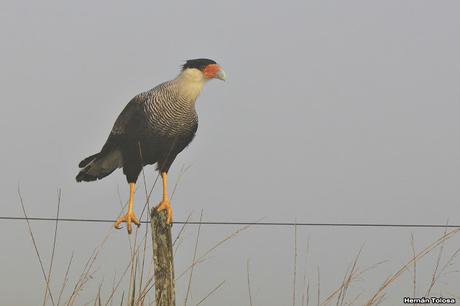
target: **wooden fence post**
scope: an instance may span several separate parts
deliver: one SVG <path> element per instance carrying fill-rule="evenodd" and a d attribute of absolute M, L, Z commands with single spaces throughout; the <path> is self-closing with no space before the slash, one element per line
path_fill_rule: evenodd
<path fill-rule="evenodd" d="M 166 209 L 157 213 L 156 209 L 152 209 L 151 216 L 152 242 L 153 250 L 154 272 L 155 294 L 156 306 L 175 306 L 175 285 L 174 276 L 173 253 L 172 243 L 171 226 L 166 224 Z"/>

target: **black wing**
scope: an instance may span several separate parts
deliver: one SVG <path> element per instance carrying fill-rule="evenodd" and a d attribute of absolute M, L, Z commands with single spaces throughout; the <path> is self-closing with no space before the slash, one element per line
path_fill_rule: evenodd
<path fill-rule="evenodd" d="M 144 110 L 144 103 L 147 98 L 145 95 L 141 94 L 132 99 L 124 108 L 116 120 L 109 136 L 101 151 L 104 152 L 111 150 L 114 148 L 122 148 L 129 143 L 137 143 L 145 132 L 146 126 L 146 118 Z"/>

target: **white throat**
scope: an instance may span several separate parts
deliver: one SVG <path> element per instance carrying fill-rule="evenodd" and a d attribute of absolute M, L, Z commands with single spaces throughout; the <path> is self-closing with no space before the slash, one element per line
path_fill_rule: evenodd
<path fill-rule="evenodd" d="M 183 71 L 177 76 L 175 80 L 179 83 L 179 90 L 181 95 L 187 98 L 194 100 L 198 97 L 202 90 L 204 85 L 207 81 L 203 74 L 200 70 L 193 68 L 188 68 Z"/>

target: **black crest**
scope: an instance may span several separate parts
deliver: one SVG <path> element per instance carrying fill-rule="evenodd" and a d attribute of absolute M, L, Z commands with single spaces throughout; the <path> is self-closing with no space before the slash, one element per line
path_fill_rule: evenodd
<path fill-rule="evenodd" d="M 210 59 L 204 58 L 200 58 L 202 59 L 195 59 L 187 60 L 185 64 L 182 66 L 182 70 L 188 69 L 189 68 L 193 68 L 197 69 L 202 70 L 207 66 L 211 64 L 216 64 L 216 62 Z"/>

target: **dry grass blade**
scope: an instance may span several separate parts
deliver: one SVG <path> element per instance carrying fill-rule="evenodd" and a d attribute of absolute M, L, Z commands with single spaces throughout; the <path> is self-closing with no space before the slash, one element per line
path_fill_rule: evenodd
<path fill-rule="evenodd" d="M 102 240 L 94 249 L 91 255 L 86 262 L 83 268 L 83 270 L 78 279 L 71 294 L 66 303 L 66 305 L 73 305 L 78 294 L 82 290 L 84 286 L 89 280 L 94 272 L 90 272 L 97 258 L 104 246 L 110 236 L 114 232 L 112 225 L 109 228 L 107 233 Z M 122 214 L 125 208 L 128 204 L 128 201 L 121 209 L 118 215 L 119 218 Z M 120 200 L 121 202 L 121 197 Z"/>
<path fill-rule="evenodd" d="M 147 184 L 145 176 L 144 168 L 142 168 L 142 171 L 144 186 L 146 194 L 146 200 L 140 215 L 139 220 L 141 220 L 145 210 L 147 206 L 148 208 L 149 213 L 150 211 L 150 198 L 156 184 L 160 176 L 160 173 L 158 173 L 151 188 L 149 192 L 147 192 Z M 141 155 L 141 160 L 143 160 L 141 145 L 142 144 L 138 143 L 140 155 Z M 148 217 L 147 215 L 147 219 L 148 221 Z M 137 237 L 137 233 L 136 231 L 136 235 Z M 149 214 L 150 213 L 146 214 L 149 215 Z"/>
<path fill-rule="evenodd" d="M 338 288 L 340 289 L 337 299 L 336 306 L 340 305 L 340 302 L 343 296 L 344 291 L 345 289 L 346 283 L 347 277 L 348 279 L 349 272 L 348 267 L 346 271 L 346 272 L 342 281 L 342 285 Z"/>
<path fill-rule="evenodd" d="M 422 258 L 445 241 L 451 238 L 460 231 L 460 227 L 456 229 L 451 231 L 447 233 L 428 246 L 420 252 L 412 259 L 386 280 L 382 285 L 368 301 L 365 305 L 367 306 L 374 305 L 378 302 L 383 293 L 385 289 L 399 277 L 413 262 L 418 260 Z"/>
<path fill-rule="evenodd" d="M 122 295 L 120 303 L 120 306 L 124 305 L 123 304 L 124 298 L 124 292 L 123 290 Z"/>
<path fill-rule="evenodd" d="M 144 285 L 143 289 L 137 299 L 136 304 L 144 300 L 149 291 L 156 285 L 156 279 L 154 282 L 154 278 L 152 269 L 149 269 L 149 275 L 151 275 L 147 280 Z"/>
<path fill-rule="evenodd" d="M 307 286 L 307 273 L 308 261 L 309 247 L 309 243 L 310 241 L 308 237 L 306 244 L 305 261 L 303 283 L 302 289 L 303 287 L 302 294 L 301 305 L 304 306 L 308 306 L 309 302 L 309 281 Z"/>
<path fill-rule="evenodd" d="M 318 265 L 317 268 L 317 305 L 320 306 L 320 269 Z"/>
<path fill-rule="evenodd" d="M 384 300 L 386 295 L 385 294 L 384 292 L 379 298 L 377 298 L 376 302 L 375 300 L 375 305 L 377 306 L 383 303 Z"/>
<path fill-rule="evenodd" d="M 46 286 L 46 290 L 48 291 L 52 304 L 55 305 L 55 304 L 49 285 L 42 260 L 39 252 L 38 249 L 35 239 L 25 208 L 19 185 L 17 190 L 20 202 L 21 207 L 28 226 L 29 234 L 31 238 L 36 254 L 37 258 L 38 258 L 39 262 L 42 272 Z"/>
<path fill-rule="evenodd" d="M 200 221 L 200 223 L 198 227 L 196 239 L 195 243 L 194 252 L 192 263 L 192 267 L 190 271 L 186 295 L 184 303 L 184 306 L 186 306 L 190 292 L 191 289 L 192 279 L 194 269 L 193 267 L 194 267 L 193 263 L 195 263 L 196 259 L 197 252 L 199 239 L 200 235 L 202 218 L 203 214 L 203 210 L 201 210 L 200 217 L 199 223 Z"/>
<path fill-rule="evenodd" d="M 74 254 L 74 252 L 72 252 L 65 274 L 64 279 L 61 286 L 59 293 L 57 304 L 58 305 L 60 305 L 61 298 L 62 296 L 68 281 L 68 277 L 71 265 L 73 260 Z"/>
<path fill-rule="evenodd" d="M 438 278 L 438 271 L 442 257 L 444 248 L 444 242 L 446 241 L 443 241 L 440 246 L 438 254 L 436 261 L 435 267 L 433 272 L 430 284 L 428 288 L 427 289 L 425 296 L 429 296 Z M 444 235 L 447 233 L 447 228 L 445 228 L 443 236 Z"/>
<path fill-rule="evenodd" d="M 452 266 L 454 260 L 460 253 L 460 248 L 453 252 L 453 253 L 446 262 L 441 268 L 439 272 L 440 273 L 437 273 L 435 280 L 434 278 L 434 283 L 436 283 L 439 279 L 446 271 L 448 267 Z M 457 272 L 459 271 L 455 271 L 453 272 Z M 442 294 L 439 295 L 442 296 Z"/>
<path fill-rule="evenodd" d="M 107 301 L 105 305 L 109 305 L 109 303 L 111 303 L 114 296 L 124 277 L 127 273 L 131 265 L 131 263 L 129 263 L 124 270 L 121 277 L 119 279 L 115 286 L 113 288 L 110 296 L 109 296 Z M 124 290 L 123 292 L 122 299 L 124 298 Z"/>
<path fill-rule="evenodd" d="M 171 201 L 175 193 L 179 183 L 183 177 L 186 172 L 192 167 L 190 166 L 184 166 L 184 164 L 181 168 L 179 175 L 173 188 L 173 190 L 171 194 Z"/>
<path fill-rule="evenodd" d="M 447 268 L 451 266 L 452 265 L 454 260 L 460 253 L 460 248 L 458 248 L 450 257 L 449 259 L 442 268 L 441 271 L 441 272 L 445 272 Z M 457 271 L 451 271 L 454 272 L 459 272 Z"/>
<path fill-rule="evenodd" d="M 101 306 L 101 290 L 103 283 L 101 282 L 98 288 L 98 290 L 96 298 L 93 305 L 96 306 Z"/>
<path fill-rule="evenodd" d="M 145 226 L 144 243 L 142 258 L 142 262 L 140 272 L 139 283 L 139 287 L 138 296 L 140 296 L 142 292 L 143 286 L 142 287 L 143 282 L 145 265 L 145 261 L 147 252 L 147 246 L 148 230 L 148 226 Z"/>
<path fill-rule="evenodd" d="M 154 278 L 153 272 L 154 268 L 153 259 L 150 263 L 147 275 L 149 275 L 149 276 L 142 285 L 141 283 L 140 285 L 140 289 L 141 289 L 137 299 L 136 303 L 144 302 L 146 295 L 151 288 L 151 285 L 153 288 L 152 282 Z"/>
<path fill-rule="evenodd" d="M 350 274 L 349 275 L 349 281 L 350 283 L 361 276 L 369 271 L 369 270 L 374 269 L 380 265 L 384 263 L 386 263 L 386 261 L 382 261 L 375 264 L 360 271 L 355 271 L 354 273 Z M 332 302 L 333 299 L 343 291 L 343 288 L 346 284 L 346 282 L 342 282 L 341 286 L 331 293 L 321 304 L 321 306 L 325 306 Z"/>
<path fill-rule="evenodd" d="M 142 262 L 141 271 L 139 279 L 139 295 L 141 294 L 142 286 L 142 284 L 144 276 L 145 258 L 147 254 L 147 246 L 148 230 L 148 226 L 145 227 L 144 238 L 144 249 L 142 255 Z M 150 211 L 150 205 L 149 196 L 147 190 L 147 181 L 145 177 L 145 171 L 143 167 L 142 170 L 142 179 L 144 183 L 145 199 L 145 200 L 147 204 L 147 210 Z M 150 214 L 146 214 L 146 221 L 149 222 L 149 220 Z M 140 150 L 140 151 L 142 155 L 142 150 Z"/>
<path fill-rule="evenodd" d="M 188 223 L 192 215 L 192 213 L 190 213 L 186 219 L 186 221 L 182 225 L 180 230 L 173 242 L 172 244 L 174 247 L 176 243 L 183 233 L 185 229 L 186 225 L 188 225 Z M 177 250 L 177 246 L 176 249 L 175 248 L 174 252 L 175 254 Z"/>
<path fill-rule="evenodd" d="M 355 305 L 357 300 L 358 300 L 361 295 L 362 294 L 358 294 L 354 299 L 350 301 L 348 305 Z"/>
<path fill-rule="evenodd" d="M 130 259 L 130 275 L 128 293 L 127 295 L 128 299 L 128 304 L 130 304 L 129 302 L 132 295 L 134 289 L 136 270 L 138 257 L 136 255 L 137 251 L 136 253 L 137 245 L 136 247 L 137 241 L 137 228 L 136 231 L 136 235 L 134 243 L 134 247 L 131 254 Z"/>
<path fill-rule="evenodd" d="M 51 276 L 54 259 L 56 244 L 58 227 L 58 223 L 59 215 L 61 200 L 61 189 L 58 189 L 58 195 L 57 208 L 55 226 L 54 231 L 54 235 L 53 239 L 51 256 L 50 265 L 48 270 L 47 281 L 47 286 L 45 287 L 49 288 L 51 280 Z M 48 293 L 47 295 L 47 290 L 45 290 L 43 304 L 43 306 L 45 306 L 47 301 Z"/>
<path fill-rule="evenodd" d="M 294 228 L 294 261 L 293 280 L 293 288 L 292 305 L 295 306 L 296 290 L 296 281 L 297 263 L 297 225 L 295 225 Z"/>
<path fill-rule="evenodd" d="M 309 305 L 310 295 L 310 283 L 309 280 L 307 284 L 306 295 L 306 304 L 304 305 L 308 306 Z"/>
<path fill-rule="evenodd" d="M 250 261 L 248 258 L 247 263 L 247 281 L 248 289 L 249 301 L 249 305 L 251 306 L 253 305 L 252 300 L 252 296 L 250 280 Z"/>
<path fill-rule="evenodd" d="M 413 263 L 413 297 L 416 297 L 416 285 L 417 265 L 415 260 Z M 411 246 L 413 258 L 415 258 L 416 254 L 415 247 L 415 241 L 413 233 L 411 233 Z M 412 305 L 415 306 L 417 306 L 417 304 Z"/>
<path fill-rule="evenodd" d="M 117 276 L 116 278 L 116 273 L 115 271 L 114 276 L 112 282 L 112 292 L 114 292 L 114 289 L 116 285 Z M 110 303 L 110 306 L 114 305 L 113 304 L 113 299 Z"/>
<path fill-rule="evenodd" d="M 111 233 L 110 231 L 104 238 L 100 244 L 94 249 L 92 254 L 88 259 L 84 266 L 83 271 L 80 275 L 80 276 L 75 285 L 71 295 L 70 296 L 68 300 L 67 305 L 73 305 L 79 292 L 83 289 L 84 285 L 88 282 L 94 272 L 90 272 L 103 246 L 107 240 Z"/>
<path fill-rule="evenodd" d="M 336 306 L 343 306 L 347 291 L 352 281 L 353 276 L 356 270 L 358 260 L 363 249 L 363 245 L 358 252 L 354 260 L 351 268 L 349 273 L 344 275 L 346 276 L 342 284 L 341 289 L 339 296 L 337 300 Z"/>
<path fill-rule="evenodd" d="M 136 263 L 135 261 L 136 266 L 133 279 L 132 289 L 132 291 L 130 287 L 131 292 L 131 302 L 129 304 L 132 306 L 134 306 L 135 298 L 136 280 L 136 276 L 138 269 L 138 265 L 139 261 L 138 258 L 138 254 L 136 257 Z"/>
<path fill-rule="evenodd" d="M 206 256 L 207 256 L 220 246 L 229 240 L 235 237 L 239 234 L 245 230 L 249 229 L 252 225 L 253 224 L 248 224 L 238 229 L 228 236 L 221 240 L 212 247 L 209 249 L 187 268 L 176 278 L 176 281 L 180 279 L 182 277 L 194 266 L 199 263 L 203 262 L 206 258 Z M 255 223 L 259 222 L 263 219 L 261 219 L 255 222 Z"/>
<path fill-rule="evenodd" d="M 180 242 L 176 247 L 176 242 L 181 238 L 184 231 L 192 215 L 192 213 L 190 213 L 186 219 L 186 220 L 182 226 L 172 244 L 173 247 L 175 247 L 173 251 L 173 254 L 176 254 L 178 249 L 180 245 Z M 186 167 L 182 166 L 181 171 L 177 180 L 174 186 L 171 196 L 171 201 L 174 196 L 179 182 L 182 178 L 185 173 L 190 167 L 191 166 Z"/>
<path fill-rule="evenodd" d="M 146 200 L 140 215 L 139 220 L 141 220 L 146 209 L 150 202 L 151 195 L 158 180 L 160 176 L 160 173 L 158 173 L 151 188 L 146 197 Z"/>
<path fill-rule="evenodd" d="M 225 282 L 226 281 L 223 281 L 213 289 L 202 299 L 195 305 L 198 306 L 203 303 L 206 299 L 219 289 Z"/>
<path fill-rule="evenodd" d="M 108 299 L 106 303 L 106 305 L 107 305 L 112 302 L 112 300 L 116 292 L 122 281 L 126 275 L 132 264 L 131 261 L 127 264 L 127 265 L 118 281 L 114 287 L 113 288 L 111 294 Z M 139 252 L 140 246 L 135 249 L 135 254 L 137 254 Z M 138 303 L 141 297 L 138 297 L 136 304 Z M 141 242 L 142 244 L 142 241 Z"/>

